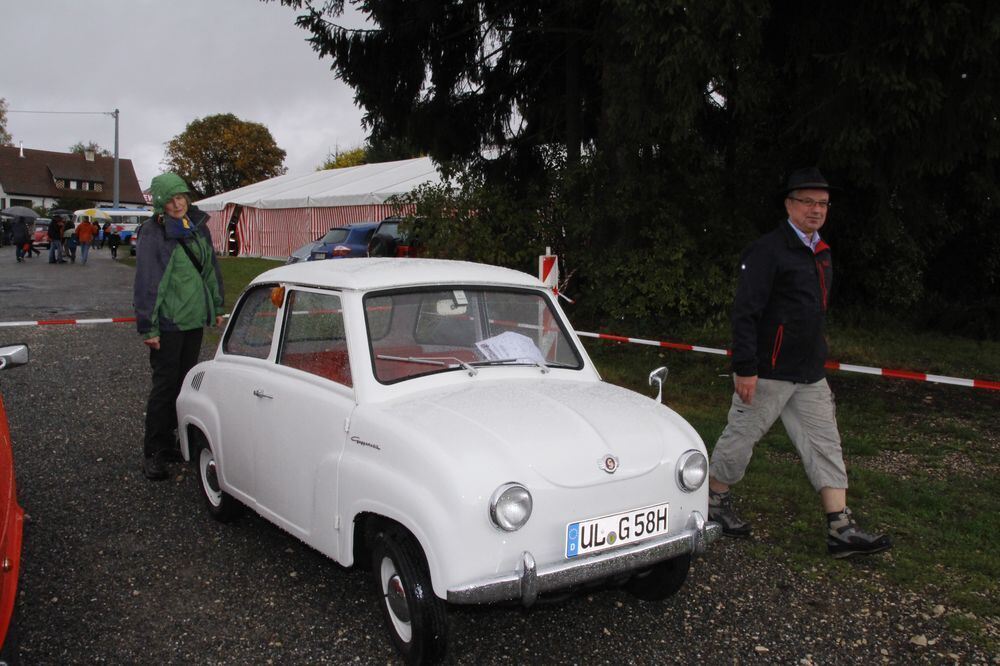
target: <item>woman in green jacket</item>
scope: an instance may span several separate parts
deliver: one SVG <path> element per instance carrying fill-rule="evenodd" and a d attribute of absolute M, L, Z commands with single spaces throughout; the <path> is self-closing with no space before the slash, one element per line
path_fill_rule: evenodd
<path fill-rule="evenodd" d="M 168 172 L 153 178 L 151 186 L 155 216 L 144 223 L 137 248 L 134 302 L 138 330 L 150 352 L 152 387 L 147 405 L 145 424 L 143 472 L 148 479 L 161 480 L 167 477 L 166 462 L 178 458 L 175 401 L 187 372 L 198 362 L 204 326 L 221 326 L 223 321 L 223 288 L 221 275 L 207 225 L 208 215 L 192 206 L 187 184 L 176 174 Z"/>

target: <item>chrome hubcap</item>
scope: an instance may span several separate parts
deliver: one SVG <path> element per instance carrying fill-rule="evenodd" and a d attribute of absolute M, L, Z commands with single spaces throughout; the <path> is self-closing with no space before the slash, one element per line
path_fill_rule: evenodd
<path fill-rule="evenodd" d="M 214 506 L 220 506 L 222 499 L 222 492 L 219 484 L 215 460 L 210 450 L 203 448 L 201 452 L 199 461 L 202 473 L 203 485 L 204 492 L 210 503 Z"/>
<path fill-rule="evenodd" d="M 409 622 L 410 620 L 406 596 L 401 580 L 397 574 L 392 576 L 388 582 L 386 597 L 390 610 L 403 622 Z"/>
<path fill-rule="evenodd" d="M 412 640 L 412 627 L 410 621 L 410 615 L 405 590 L 392 559 L 388 557 L 383 557 L 379 569 L 381 585 L 388 614 L 394 629 L 401 640 L 407 644 Z"/>

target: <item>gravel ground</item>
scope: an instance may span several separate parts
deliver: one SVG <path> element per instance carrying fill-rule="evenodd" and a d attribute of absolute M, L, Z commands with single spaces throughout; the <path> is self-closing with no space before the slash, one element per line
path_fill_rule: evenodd
<path fill-rule="evenodd" d="M 31 364 L 0 374 L 14 442 L 19 498 L 32 520 L 26 529 L 18 607 L 22 661 L 26 664 L 111 663 L 394 663 L 396 659 L 382 627 L 366 571 L 342 569 L 302 543 L 252 514 L 227 527 L 210 520 L 202 506 L 193 472 L 176 464 L 171 481 L 146 482 L 139 470 L 144 399 L 149 386 L 148 359 L 131 325 L 117 325 L 0 329 L 2 342 L 25 341 L 31 346 Z M 693 566 L 687 587 L 666 603 L 639 603 L 620 590 L 597 590 L 525 611 L 516 607 L 452 608 L 449 658 L 452 663 L 819 663 L 1000 663 L 999 658 L 950 633 L 946 621 L 951 612 L 939 600 L 903 591 L 882 580 L 878 559 L 857 562 L 851 575 L 840 580 L 823 570 L 802 572 L 784 562 L 755 556 L 753 542 L 722 541 Z M 99 257 L 87 269 L 127 295 L 109 306 L 106 300 L 80 316 L 128 315 L 130 270 Z M 31 272 L 66 269 L 38 262 L 15 275 L 11 248 L 0 248 L 0 284 L 31 282 Z M 0 321 L 25 318 L 19 292 L 3 291 Z M 74 294 L 87 281 L 64 281 L 65 302 L 81 302 Z"/>

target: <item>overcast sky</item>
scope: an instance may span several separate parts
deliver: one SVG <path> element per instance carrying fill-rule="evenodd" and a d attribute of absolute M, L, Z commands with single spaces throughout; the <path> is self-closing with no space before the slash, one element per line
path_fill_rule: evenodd
<path fill-rule="evenodd" d="M 267 4 L 254 0 L 0 0 L 4 36 L 0 43 L 0 96 L 6 99 L 9 110 L 74 111 L 120 111 L 119 156 L 132 160 L 142 188 L 161 171 L 166 142 L 183 131 L 189 122 L 213 114 L 232 113 L 241 119 L 264 124 L 287 154 L 285 164 L 290 173 L 311 171 L 321 164 L 329 151 L 351 149 L 365 142 L 360 110 L 353 105 L 353 91 L 332 75 L 329 59 L 321 61 L 305 40 L 310 34 L 294 25 L 296 12 L 275 2 Z M 114 147 L 114 120 L 109 116 L 10 113 L 7 126 L 16 146 L 22 141 L 25 148 L 65 151 L 78 141 L 93 141 L 112 152 Z M 357 17 L 337 21 L 349 25 L 359 25 Z"/>

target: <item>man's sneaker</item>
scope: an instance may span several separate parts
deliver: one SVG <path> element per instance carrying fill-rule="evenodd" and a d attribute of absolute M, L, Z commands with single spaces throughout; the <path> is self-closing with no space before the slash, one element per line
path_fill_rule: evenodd
<path fill-rule="evenodd" d="M 843 511 L 827 514 L 828 526 L 828 534 L 827 541 L 829 554 L 835 558 L 844 558 L 859 555 L 868 555 L 885 551 L 891 548 L 893 544 L 891 538 L 887 535 L 874 535 L 861 530 L 857 525 L 849 508 L 845 507 Z"/>
<path fill-rule="evenodd" d="M 733 499 L 730 492 L 719 493 L 709 490 L 709 520 L 721 524 L 724 535 L 737 538 L 746 538 L 750 536 L 751 532 L 750 524 L 742 520 L 736 513 L 733 507 Z"/>
<path fill-rule="evenodd" d="M 166 479 L 168 476 L 166 468 L 164 463 L 160 456 L 155 455 L 153 456 L 145 457 L 143 463 L 142 468 L 144 475 L 147 479 L 156 481 Z"/>

